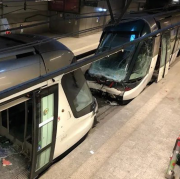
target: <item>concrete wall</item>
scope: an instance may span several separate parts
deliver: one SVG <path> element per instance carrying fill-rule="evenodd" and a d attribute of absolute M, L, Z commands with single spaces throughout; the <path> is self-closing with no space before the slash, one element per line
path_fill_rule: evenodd
<path fill-rule="evenodd" d="M 109 14 L 109 12 L 98 12 L 98 10 L 99 8 L 108 9 L 106 1 L 102 1 L 98 2 L 98 7 L 95 7 L 85 6 L 82 0 L 81 5 L 80 15 L 83 16 L 93 16 L 97 15 L 98 16 L 96 17 L 86 18 L 78 20 L 64 21 L 63 20 L 61 13 L 56 14 L 56 15 L 51 18 L 50 28 L 51 32 L 60 33 L 68 33 L 74 31 L 82 30 L 100 26 L 107 24 L 107 23 L 110 19 L 109 15 L 105 17 L 99 16 L 98 15 Z M 111 6 L 112 4 L 112 9 L 115 14 L 119 15 L 120 14 L 124 6 L 124 2 L 123 1 L 115 0 L 110 0 Z M 87 35 L 101 30 L 100 28 L 99 30 L 95 30 L 82 35 Z M 74 17 L 74 15 L 72 14 L 67 14 L 67 13 L 63 16 L 68 17 Z M 53 14 L 54 16 L 54 12 L 51 12 L 51 16 Z M 53 22 L 56 21 L 56 23 Z"/>
<path fill-rule="evenodd" d="M 10 25 L 11 23 L 11 27 L 18 27 L 21 25 L 25 26 L 26 25 L 27 25 L 44 21 L 48 20 L 48 18 L 47 16 L 49 15 L 48 8 L 48 3 L 46 2 L 27 2 L 27 8 L 28 9 L 24 10 L 24 3 L 22 2 L 8 2 L 8 0 L 4 0 L 3 2 L 3 6 L 1 3 L 0 8 L 0 13 L 1 17 L 7 18 L 9 23 Z M 38 33 L 45 32 L 49 31 L 49 24 L 47 24 L 45 25 L 37 26 L 32 28 L 24 29 L 24 33 Z M 16 32 L 20 32 L 20 29 L 19 31 Z"/>
<path fill-rule="evenodd" d="M 41 25 L 23 30 L 23 33 L 40 33 L 51 32 L 60 34 L 74 32 L 99 26 L 104 25 L 109 21 L 110 17 L 103 17 L 97 16 L 99 17 L 86 18 L 78 20 L 64 20 L 62 12 L 52 12 L 48 11 L 48 2 L 27 2 L 27 8 L 28 9 L 24 10 L 24 2 L 7 2 L 10 0 L 4 0 L 3 5 L 0 5 L 0 13 L 1 17 L 7 18 L 12 27 L 18 27 L 32 24 L 48 20 L 50 20 L 50 24 Z M 97 13 L 99 7 L 106 9 L 108 9 L 106 1 L 101 1 L 98 3 L 98 7 L 91 7 L 83 5 L 83 0 L 81 0 L 81 8 L 80 15 L 85 17 L 85 14 L 89 16 L 94 15 L 106 14 L 105 12 L 101 12 Z M 114 14 L 118 17 L 125 5 L 125 1 L 115 0 L 110 0 Z M 128 11 L 138 11 L 138 4 L 135 0 L 131 5 Z M 66 13 L 65 12 L 64 17 L 68 18 L 69 17 L 73 18 L 77 15 Z M 90 32 L 85 34 L 85 35 L 96 32 L 97 30 Z M 18 30 L 15 32 L 19 33 L 22 31 Z"/>
<path fill-rule="evenodd" d="M 51 17 L 50 28 L 51 32 L 58 33 L 65 33 L 76 32 L 76 31 L 88 29 L 94 27 L 100 26 L 106 23 L 106 17 L 97 17 L 85 18 L 74 20 L 63 20 L 62 15 L 62 13 L 57 13 L 56 16 L 55 14 L 54 12 L 51 12 L 51 15 L 54 15 L 55 15 L 55 16 Z M 98 8 L 99 7 L 103 8 L 107 8 L 106 3 L 104 2 L 99 2 L 98 7 L 95 7 L 85 6 L 82 0 L 80 14 L 77 16 L 89 16 L 101 14 L 107 14 L 105 13 L 96 13 Z M 68 13 L 65 13 L 64 16 L 66 18 L 72 18 L 76 16 L 76 15 Z M 90 33 L 94 33 L 95 31 L 91 32 Z M 89 34 L 89 33 L 86 33 L 86 35 Z M 97 29 L 96 31 L 98 31 Z"/>

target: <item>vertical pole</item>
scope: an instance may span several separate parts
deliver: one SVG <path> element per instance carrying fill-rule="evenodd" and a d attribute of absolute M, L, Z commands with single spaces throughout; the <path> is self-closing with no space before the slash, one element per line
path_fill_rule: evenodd
<path fill-rule="evenodd" d="M 119 23 L 123 17 L 130 5 L 133 0 L 128 0 L 126 3 L 124 8 L 117 21 L 117 23 Z"/>
<path fill-rule="evenodd" d="M 115 21 L 112 9 L 111 5 L 109 0 L 105 0 L 107 1 L 108 8 L 110 13 L 112 23 L 116 22 Z"/>
<path fill-rule="evenodd" d="M 28 1 L 24 0 L 24 10 L 27 10 L 27 2 Z"/>

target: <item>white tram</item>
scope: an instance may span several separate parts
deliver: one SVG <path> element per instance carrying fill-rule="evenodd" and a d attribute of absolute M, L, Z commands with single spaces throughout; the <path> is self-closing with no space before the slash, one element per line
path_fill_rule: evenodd
<path fill-rule="evenodd" d="M 92 91 L 104 93 L 125 103 L 135 98 L 142 92 L 149 82 L 153 80 L 158 82 L 168 74 L 170 65 L 174 62 L 178 54 L 180 47 L 180 28 L 175 28 L 165 32 L 161 35 L 153 37 L 150 39 L 143 41 L 136 45 L 132 45 L 117 53 L 102 59 L 93 63 L 90 68 L 86 73 L 86 77 L 89 85 Z M 180 10 L 170 10 L 166 12 L 158 11 L 154 12 L 146 13 L 133 13 L 125 16 L 123 20 L 117 25 L 110 25 L 105 28 L 101 37 L 100 44 L 97 50 L 97 54 L 101 53 L 107 50 L 121 45 L 134 40 L 147 34 L 151 33 L 168 26 L 178 23 L 180 20 Z"/>
<path fill-rule="evenodd" d="M 77 70 L 68 74 L 61 75 L 17 93 L 6 97 L 0 100 L 0 158 L 7 166 L 11 161 L 13 165 L 8 167 L 8 172 L 6 167 L 0 169 L 0 179 L 4 176 L 8 178 L 17 178 L 24 173 L 27 177 L 36 178 L 42 172 L 52 164 L 53 160 L 62 154 L 79 141 L 82 137 L 86 135 L 93 125 L 97 110 L 97 103 L 95 98 L 91 94 L 81 70 Z M 24 82 L 30 81 L 36 78 L 40 78 L 44 75 L 55 71 L 72 63 L 74 58 L 73 54 L 70 50 L 60 43 L 54 40 L 48 43 L 25 48 L 21 50 L 13 50 L 9 52 L 0 54 L 0 91 L 10 89 L 15 86 L 18 88 Z M 9 35 L 0 37 L 0 49 L 42 40 L 44 37 L 33 35 Z"/>

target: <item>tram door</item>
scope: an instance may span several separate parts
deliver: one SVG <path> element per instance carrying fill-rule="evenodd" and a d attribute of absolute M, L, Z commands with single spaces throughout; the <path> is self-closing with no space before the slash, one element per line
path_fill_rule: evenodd
<path fill-rule="evenodd" d="M 52 163 L 54 152 L 56 135 L 57 127 L 58 105 L 58 87 L 59 86 L 55 85 L 34 93 L 34 125 L 33 148 L 32 163 L 31 170 L 30 179 L 32 179 L 36 177 L 42 172 L 49 167 Z"/>
<path fill-rule="evenodd" d="M 159 81 L 163 78 L 168 74 L 170 62 L 171 52 L 171 43 L 170 38 L 171 36 L 170 31 L 166 31 L 168 32 L 163 33 L 161 37 L 161 43 L 160 60 L 160 66 L 159 70 L 158 79 L 157 81 Z M 171 23 L 170 19 L 166 19 L 160 22 L 161 26 L 161 28 L 163 28 L 167 26 L 171 25 Z"/>

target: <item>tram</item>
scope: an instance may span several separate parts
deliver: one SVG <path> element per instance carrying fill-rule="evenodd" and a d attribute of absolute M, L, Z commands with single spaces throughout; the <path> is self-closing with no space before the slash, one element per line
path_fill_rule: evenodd
<path fill-rule="evenodd" d="M 86 73 L 86 77 L 89 86 L 93 92 L 98 92 L 106 94 L 120 102 L 126 103 L 138 96 L 152 80 L 158 82 L 167 75 L 171 64 L 176 60 L 180 47 L 180 28 L 175 28 L 165 32 L 149 39 L 141 42 L 138 44 L 132 45 L 115 54 L 106 57 L 92 64 Z M 166 12 L 146 13 L 135 13 L 126 15 L 122 21 L 117 25 L 109 25 L 104 29 L 101 37 L 99 46 L 96 52 L 98 54 L 110 49 L 131 41 L 168 26 L 178 23 L 180 20 L 180 10 L 170 10 Z"/>
<path fill-rule="evenodd" d="M 86 135 L 93 125 L 97 110 L 97 104 L 96 100 L 92 95 L 88 87 L 87 83 L 81 70 L 80 69 L 70 73 L 58 76 L 54 78 L 7 97 L 0 100 L 0 158 L 3 165 L 0 166 L 0 178 L 16 178 L 27 177 L 32 179 L 35 178 L 52 164 L 55 159 L 70 148 Z M 50 42 L 21 49 L 12 50 L 11 52 L 0 53 L 0 91 L 9 89 L 15 86 L 19 87 L 24 82 L 30 81 L 36 78 L 40 78 L 45 74 L 50 73 L 70 64 L 74 61 L 74 55 L 70 50 L 60 43 L 54 40 Z M 0 36 L 0 49 L 8 48 L 27 43 L 39 41 L 46 37 L 36 35 L 11 34 L 4 36 Z M 8 167 L 2 167 L 8 165 Z"/>

